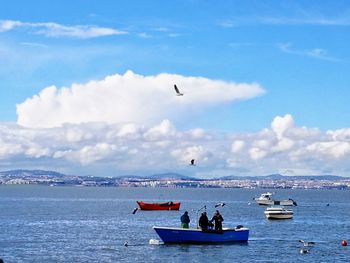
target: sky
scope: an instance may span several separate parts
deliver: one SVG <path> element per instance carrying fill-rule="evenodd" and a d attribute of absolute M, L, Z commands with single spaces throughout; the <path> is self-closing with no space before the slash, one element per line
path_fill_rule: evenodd
<path fill-rule="evenodd" d="M 279 1 L 242 0 L 222 1 L 185 0 L 175 1 L 124 1 L 92 0 L 88 1 L 0 0 L 0 170 L 23 169 L 38 169 L 53 170 L 68 174 L 101 176 L 146 175 L 174 172 L 200 178 L 213 178 L 230 175 L 250 175 L 255 176 L 279 173 L 285 175 L 332 175 L 350 176 L 350 117 L 349 110 L 350 86 L 350 2 L 338 0 L 312 1 L 293 0 Z M 178 86 L 184 96 L 176 96 L 173 84 Z M 196 166 L 188 166 L 191 159 L 196 159 Z"/>

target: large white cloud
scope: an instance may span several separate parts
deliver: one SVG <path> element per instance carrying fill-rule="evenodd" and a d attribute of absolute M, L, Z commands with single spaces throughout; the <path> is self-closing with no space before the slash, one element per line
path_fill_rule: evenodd
<path fill-rule="evenodd" d="M 348 166 L 350 159 L 350 129 L 342 129 L 324 132 L 314 128 L 296 127 L 292 116 L 288 114 L 284 116 L 277 116 L 272 121 L 270 127 L 254 133 L 246 133 L 242 134 L 228 133 L 225 137 L 221 133 L 209 132 L 203 129 L 180 130 L 167 119 L 161 121 L 154 126 L 132 123 L 100 123 L 68 124 L 53 128 L 26 128 L 18 125 L 0 124 L 0 165 L 1 169 L 26 168 L 35 168 L 52 169 L 57 166 L 60 171 L 78 174 L 90 174 L 93 170 L 95 175 L 145 174 L 165 172 L 177 172 L 188 175 L 207 177 L 230 175 L 263 175 L 277 172 L 290 175 L 313 174 L 322 174 L 327 173 L 350 176 L 350 170 Z M 191 159 L 196 159 L 197 166 L 193 167 L 188 165 Z"/>
<path fill-rule="evenodd" d="M 186 117 L 190 109 L 202 108 L 211 105 L 238 100 L 249 99 L 260 95 L 265 92 L 258 84 L 234 83 L 200 77 L 187 77 L 179 75 L 165 73 L 154 76 L 144 76 L 135 74 L 128 70 L 124 75 L 115 74 L 99 81 L 93 81 L 83 84 L 74 84 L 70 87 L 59 88 L 52 86 L 45 88 L 38 94 L 17 105 L 17 123 L 27 127 L 53 127 L 68 123 L 100 122 L 113 123 L 130 122 L 152 124 L 176 115 Z M 173 88 L 175 82 L 185 95 L 180 97 L 175 95 Z"/>

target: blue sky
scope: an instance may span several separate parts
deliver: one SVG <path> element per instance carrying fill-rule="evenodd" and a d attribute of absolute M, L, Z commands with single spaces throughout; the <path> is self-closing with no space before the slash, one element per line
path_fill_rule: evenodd
<path fill-rule="evenodd" d="M 350 146 L 347 137 L 350 116 L 348 112 L 350 48 L 350 5 L 347 1 L 146 1 L 1 1 L 0 18 L 0 102 L 1 121 L 8 132 L 2 134 L 2 143 L 8 143 L 9 134 L 25 128 L 36 133 L 37 146 L 23 144 L 23 140 L 12 146 L 20 151 L 0 150 L 2 168 L 15 167 L 31 167 L 50 168 L 64 164 L 68 172 L 93 171 L 100 173 L 147 172 L 140 166 L 117 165 L 118 160 L 111 158 L 120 147 L 113 141 L 99 141 L 97 132 L 114 131 L 126 123 L 144 139 L 147 132 L 156 127 L 168 136 L 167 141 L 200 130 L 205 141 L 188 141 L 181 155 L 175 145 L 166 149 L 178 161 L 170 164 L 176 171 L 201 176 L 225 175 L 245 171 L 253 175 L 287 171 L 293 173 L 336 173 L 342 175 L 348 175 L 346 163 Z M 83 134 L 91 134 L 97 138 L 93 142 L 81 139 L 79 146 L 70 144 L 66 140 L 64 149 L 57 148 L 30 155 L 43 147 L 44 141 L 53 136 L 64 124 L 72 125 Z M 244 155 L 240 156 L 224 153 L 218 163 L 210 163 L 210 158 L 218 154 L 219 145 L 233 145 L 237 141 L 244 141 L 245 150 L 252 162 L 236 167 Z M 151 96 L 152 85 L 161 91 L 172 90 L 173 80 L 179 80 L 185 95 L 182 101 Z M 192 155 L 208 162 L 195 172 L 178 167 Z M 82 151 L 89 151 L 90 146 L 110 153 L 88 162 L 82 161 Z M 302 160 L 312 159 L 310 166 L 296 162 L 293 168 L 293 158 L 306 148 L 309 155 Z M 314 136 L 304 145 L 294 130 L 310 132 Z M 249 144 L 248 139 L 259 141 L 265 129 L 274 135 L 263 139 L 271 144 Z M 279 168 L 275 166 L 278 159 L 287 156 L 290 162 Z M 105 122 L 108 128 L 91 128 L 95 122 Z M 324 170 L 317 170 L 317 162 L 330 163 Z M 282 144 L 290 145 L 285 150 L 269 150 Z M 167 168 L 160 166 L 148 172 L 164 172 Z M 149 91 L 144 93 L 133 87 L 142 87 L 143 82 Z M 333 159 L 329 160 L 324 155 L 326 151 L 334 153 Z M 345 133 L 340 141 L 333 134 Z M 40 137 L 43 129 L 52 135 Z M 340 161 L 345 165 L 340 169 L 334 168 Z M 132 144 L 126 137 L 123 145 Z M 67 156 L 74 151 L 79 157 Z M 293 146 L 285 141 L 286 137 L 293 142 Z M 218 89 L 214 94 L 210 91 L 214 86 Z M 273 121 L 283 123 L 276 128 Z M 322 157 L 314 157 L 316 149 Z M 143 157 L 138 155 L 140 163 L 144 163 Z M 73 84 L 80 85 L 80 89 L 74 89 Z M 66 95 L 60 94 L 65 86 Z M 45 88 L 55 86 L 50 92 Z M 88 127 L 82 129 L 83 121 Z M 115 97 L 115 108 L 111 99 Z M 163 137 L 157 141 L 165 143 Z M 132 149 L 138 153 L 143 150 Z"/>

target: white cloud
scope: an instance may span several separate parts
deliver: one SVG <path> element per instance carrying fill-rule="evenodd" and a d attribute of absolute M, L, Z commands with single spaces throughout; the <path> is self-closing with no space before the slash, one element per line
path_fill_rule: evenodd
<path fill-rule="evenodd" d="M 169 33 L 168 36 L 172 38 L 175 38 L 180 36 L 180 34 L 178 33 Z"/>
<path fill-rule="evenodd" d="M 332 141 L 329 141 L 325 142 L 320 142 L 314 143 L 310 145 L 305 149 L 311 153 L 315 153 L 330 157 L 331 158 L 338 159 L 348 155 L 350 152 L 350 142 Z"/>
<path fill-rule="evenodd" d="M 139 133 L 139 129 L 140 130 L 138 126 L 134 124 L 130 123 L 131 124 L 126 124 L 124 125 L 118 130 L 117 135 L 119 137 L 123 137 L 134 138 L 138 137 Z"/>
<path fill-rule="evenodd" d="M 242 140 L 237 140 L 233 142 L 231 146 L 231 150 L 233 153 L 237 153 L 241 151 L 244 147 L 245 146 L 245 142 Z"/>
<path fill-rule="evenodd" d="M 335 18 L 328 18 L 318 17 L 312 14 L 308 14 L 304 17 L 291 18 L 283 17 L 262 17 L 258 19 L 259 22 L 264 24 L 281 25 L 306 25 L 327 26 L 346 26 L 350 25 L 350 20 L 348 16 L 341 17 Z"/>
<path fill-rule="evenodd" d="M 198 161 L 203 164 L 203 162 L 206 162 L 211 155 L 210 151 L 204 147 L 200 145 L 196 145 L 194 146 L 187 147 L 183 148 L 180 148 L 176 149 L 171 152 L 171 156 L 175 157 L 179 162 L 185 164 L 189 164 L 190 160 L 194 159 L 197 163 Z"/>
<path fill-rule="evenodd" d="M 331 136 L 333 140 L 337 141 L 338 140 L 350 142 L 350 128 L 343 128 L 345 129 L 341 129 L 333 131 L 327 131 L 327 135 Z"/>
<path fill-rule="evenodd" d="M 83 84 L 74 84 L 70 87 L 59 88 L 52 86 L 45 88 L 38 94 L 17 105 L 17 124 L 29 127 L 53 127 L 68 123 L 100 122 L 113 123 L 131 122 L 151 124 L 173 116 L 181 116 L 186 117 L 191 109 L 202 109 L 208 106 L 228 102 L 253 98 L 263 94 L 264 90 L 257 84 L 234 83 L 217 80 L 212 80 L 200 77 L 187 77 L 179 75 L 165 73 L 154 76 L 144 76 L 135 74 L 128 70 L 124 75 L 115 74 L 99 81 L 93 81 Z M 181 97 L 176 96 L 172 86 L 175 82 L 185 95 Z"/>
<path fill-rule="evenodd" d="M 0 124 L 0 166 L 7 169 L 14 167 L 33 168 L 39 167 L 49 169 L 53 167 L 60 167 L 70 173 L 83 174 L 91 174 L 91 171 L 98 171 L 98 175 L 146 174 L 169 171 L 182 173 L 187 175 L 200 176 L 206 175 L 211 177 L 234 174 L 239 175 L 263 175 L 278 172 L 296 175 L 305 174 L 321 174 L 330 171 L 334 174 L 350 176 L 348 165 L 350 158 L 350 128 L 322 132 L 314 128 L 296 127 L 292 116 L 287 114 L 283 116 L 276 116 L 272 121 L 270 127 L 254 133 L 237 134 L 229 133 L 224 136 L 218 133 L 206 131 L 202 129 L 179 130 L 167 119 L 161 121 L 155 125 L 149 125 L 133 123 L 98 123 L 66 124 L 60 127 L 50 128 L 27 128 L 13 124 Z M 196 159 L 197 166 L 193 167 L 188 166 L 190 159 Z"/>
<path fill-rule="evenodd" d="M 0 32 L 4 32 L 9 31 L 15 28 L 16 27 L 22 26 L 24 24 L 19 21 L 5 20 L 0 20 Z"/>
<path fill-rule="evenodd" d="M 281 138 L 275 146 L 270 149 L 274 152 L 279 152 L 286 151 L 290 149 L 294 146 L 294 141 L 292 139 L 286 138 Z"/>
<path fill-rule="evenodd" d="M 50 156 L 50 150 L 47 148 L 43 148 L 39 145 L 34 145 L 30 147 L 25 151 L 25 155 L 27 155 L 29 157 L 39 158 L 41 157 Z"/>
<path fill-rule="evenodd" d="M 31 33 L 33 29 L 34 34 L 44 35 L 48 37 L 61 37 L 80 38 L 84 39 L 89 38 L 93 38 L 105 36 L 118 35 L 127 34 L 126 31 L 117 30 L 112 28 L 101 27 L 88 25 L 79 25 L 69 26 L 51 22 L 41 23 L 32 23 L 16 21 L 8 20 L 0 20 L 0 32 L 3 32 L 13 30 L 18 27 L 28 29 Z"/>
<path fill-rule="evenodd" d="M 226 21 L 221 22 L 219 25 L 224 28 L 232 28 L 236 26 L 236 23 L 230 20 L 226 20 Z"/>
<path fill-rule="evenodd" d="M 153 36 L 147 33 L 143 32 L 141 33 L 140 33 L 137 35 L 141 38 L 145 38 L 145 39 L 149 38 L 153 38 L 151 37 Z"/>
<path fill-rule="evenodd" d="M 305 56 L 323 60 L 331 61 L 336 62 L 340 61 L 340 59 L 333 57 L 329 55 L 328 54 L 327 50 L 320 48 L 315 48 L 308 50 L 301 50 L 293 49 L 291 43 L 281 43 L 277 45 L 280 50 L 285 53 L 297 55 L 301 56 Z"/>
<path fill-rule="evenodd" d="M 268 152 L 259 148 L 255 147 L 254 147 L 249 150 L 250 158 L 253 160 L 258 160 L 264 158 L 266 155 L 267 157 Z"/>
<path fill-rule="evenodd" d="M 77 151 L 73 152 L 69 152 L 67 156 L 68 159 L 77 160 L 83 165 L 85 165 L 104 159 L 108 157 L 113 153 L 116 148 L 116 146 L 105 143 L 98 143 L 95 145 L 91 145 L 85 146 Z"/>
<path fill-rule="evenodd" d="M 19 154 L 23 152 L 23 149 L 21 145 L 20 144 L 12 143 L 1 143 L 0 146 L 0 158 L 5 159 L 11 157 L 11 156 Z"/>
<path fill-rule="evenodd" d="M 288 114 L 283 117 L 278 116 L 274 118 L 272 123 L 271 126 L 272 130 L 276 133 L 278 139 L 281 139 L 286 131 L 289 130 L 294 127 L 294 121 L 291 115 Z"/>
<path fill-rule="evenodd" d="M 188 132 L 189 136 L 190 136 L 195 139 L 199 139 L 203 138 L 201 139 L 208 138 L 209 140 L 210 136 L 211 135 L 206 134 L 205 130 L 200 128 L 195 128 L 197 129 L 193 129 Z"/>
<path fill-rule="evenodd" d="M 272 143 L 269 140 L 265 139 L 258 139 L 253 141 L 252 140 L 252 145 L 255 147 L 261 148 L 262 149 L 266 149 L 270 148 Z"/>
<path fill-rule="evenodd" d="M 152 141 L 163 139 L 161 138 L 166 138 L 169 136 L 175 135 L 176 132 L 173 126 L 169 120 L 163 120 L 160 124 L 148 130 L 145 134 L 145 138 L 148 140 L 154 140 Z"/>

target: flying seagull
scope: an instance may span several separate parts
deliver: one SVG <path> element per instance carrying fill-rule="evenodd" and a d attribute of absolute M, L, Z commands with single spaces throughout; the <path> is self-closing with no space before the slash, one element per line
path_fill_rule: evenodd
<path fill-rule="evenodd" d="M 195 160 L 196 159 L 192 159 L 190 162 L 190 166 L 191 165 L 195 166 L 195 162 L 194 164 Z"/>
<path fill-rule="evenodd" d="M 219 203 L 215 205 L 215 209 L 216 208 L 220 206 L 222 207 L 226 205 L 225 203 Z"/>
<path fill-rule="evenodd" d="M 183 96 L 184 94 L 180 92 L 177 86 L 175 85 L 177 84 L 174 84 L 174 88 L 177 95 L 178 96 Z"/>

